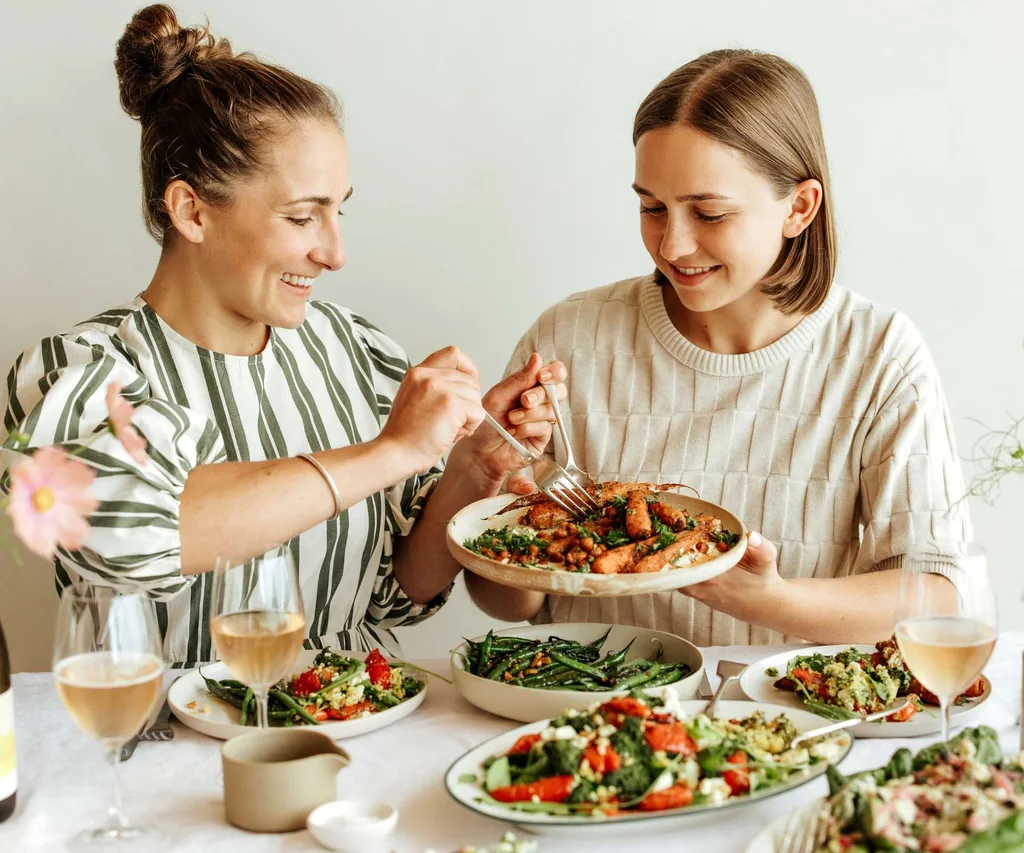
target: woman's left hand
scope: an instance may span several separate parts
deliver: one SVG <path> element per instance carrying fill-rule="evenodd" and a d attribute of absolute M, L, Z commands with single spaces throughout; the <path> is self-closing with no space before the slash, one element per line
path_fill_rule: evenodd
<path fill-rule="evenodd" d="M 765 620 L 764 614 L 775 605 L 785 586 L 785 581 L 778 572 L 777 550 L 774 544 L 755 531 L 748 534 L 746 551 L 737 565 L 731 570 L 709 580 L 679 589 L 681 593 L 704 603 L 716 610 L 748 623 L 763 624 Z"/>
<path fill-rule="evenodd" d="M 550 439 L 555 416 L 542 384 L 556 384 L 559 399 L 565 399 L 567 371 L 561 362 L 545 363 L 539 354 L 533 353 L 524 367 L 490 389 L 483 397 L 483 407 L 519 441 L 536 454 L 543 452 Z M 483 481 L 497 487 L 512 473 L 528 465 L 495 430 L 483 424 L 473 434 L 459 441 L 452 450 L 448 466 L 468 466 L 477 472 Z"/>

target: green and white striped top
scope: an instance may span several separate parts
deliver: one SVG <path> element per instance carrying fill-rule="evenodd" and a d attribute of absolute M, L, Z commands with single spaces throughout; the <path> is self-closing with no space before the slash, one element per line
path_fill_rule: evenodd
<path fill-rule="evenodd" d="M 105 312 L 64 334 L 48 338 L 19 357 L 9 375 L 3 434 L 4 449 L 17 451 L 14 433 L 31 435 L 30 448 L 54 444 L 73 451 L 98 474 L 91 491 L 101 505 L 89 519 L 93 529 L 80 552 L 58 551 L 55 561 L 57 587 L 93 584 L 146 592 L 156 600 L 166 660 L 186 666 L 213 658 L 207 613 L 211 574 L 183 576 L 180 563 L 179 505 L 189 471 L 198 465 L 233 460 L 266 460 L 364 442 L 378 435 L 409 363 L 402 349 L 368 322 L 344 308 L 327 302 L 309 302 L 306 321 L 296 330 L 273 329 L 265 351 L 252 357 L 226 355 L 203 349 L 174 332 L 140 296 L 125 306 Z M 306 647 L 381 648 L 400 652 L 390 628 L 423 620 L 444 603 L 446 593 L 426 605 L 415 605 L 402 591 L 392 572 L 393 537 L 407 534 L 440 474 L 440 466 L 352 506 L 341 517 L 306 531 L 290 543 L 299 567 L 308 627 Z M 148 464 L 140 467 L 107 429 L 106 388 L 113 381 L 124 385 L 123 395 L 137 407 L 133 423 L 148 442 Z"/>

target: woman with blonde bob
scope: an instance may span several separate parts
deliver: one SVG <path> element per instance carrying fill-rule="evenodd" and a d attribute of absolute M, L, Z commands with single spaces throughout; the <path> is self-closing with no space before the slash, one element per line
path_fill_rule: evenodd
<path fill-rule="evenodd" d="M 899 312 L 882 307 L 833 282 L 837 260 L 834 210 L 823 136 L 814 92 L 803 71 L 777 56 L 745 50 L 720 50 L 702 56 L 671 73 L 642 101 L 633 129 L 641 237 L 656 266 L 655 273 L 577 294 L 545 311 L 522 340 L 511 362 L 518 367 L 533 350 L 568 364 L 570 436 L 582 467 L 599 480 L 688 482 L 706 499 L 735 511 L 751 531 L 744 561 L 720 577 L 670 593 L 607 599 L 584 599 L 505 590 L 471 576 L 468 588 L 479 605 L 498 618 L 622 623 L 668 630 L 702 644 L 765 644 L 791 637 L 827 642 L 873 642 L 891 634 L 900 566 L 909 552 L 944 594 L 952 594 L 969 528 L 950 417 L 934 364 L 915 326 Z"/>

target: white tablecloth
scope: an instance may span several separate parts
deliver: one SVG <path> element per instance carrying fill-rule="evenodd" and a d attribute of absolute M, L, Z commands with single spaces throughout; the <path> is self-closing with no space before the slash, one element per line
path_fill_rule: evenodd
<path fill-rule="evenodd" d="M 495 843 L 506 827 L 465 810 L 450 798 L 443 787 L 443 774 L 454 759 L 483 740 L 519 724 L 483 713 L 464 701 L 451 686 L 434 679 L 423 706 L 409 718 L 377 732 L 344 742 L 354 761 L 338 777 L 340 796 L 369 797 L 394 804 L 400 811 L 399 825 L 390 845 L 394 853 L 421 853 L 431 847 L 443 853 L 471 844 L 483 846 Z M 68 835 L 103 821 L 109 794 L 109 773 L 96 746 L 78 731 L 57 699 L 51 674 L 18 674 L 14 679 L 19 785 L 17 814 L 0 827 L 0 852 L 61 850 Z M 177 843 L 176 850 L 207 853 L 323 850 L 306 831 L 280 835 L 255 835 L 238 830 L 225 823 L 220 776 L 220 742 L 202 736 L 176 722 L 173 741 L 140 743 L 132 759 L 121 768 L 125 813 L 167 829 Z M 661 851 L 693 849 L 695 843 L 703 853 L 741 851 L 760 828 L 789 808 L 825 793 L 824 779 L 728 815 L 719 823 L 637 835 L 602 840 L 599 828 L 574 838 L 541 838 L 538 853 L 571 853 L 585 848 L 590 853 L 622 853 L 623 849 Z M 995 692 L 978 719 L 1000 731 L 1007 749 L 1018 749 L 1023 633 L 1002 634 L 987 670 Z M 848 772 L 881 765 L 898 746 L 923 747 L 930 739 L 910 740 L 860 739 L 842 766 Z M 704 650 L 709 677 L 716 687 L 715 668 L 721 658 L 751 663 L 784 647 L 717 647 Z M 447 661 L 419 661 L 429 669 L 446 674 Z"/>

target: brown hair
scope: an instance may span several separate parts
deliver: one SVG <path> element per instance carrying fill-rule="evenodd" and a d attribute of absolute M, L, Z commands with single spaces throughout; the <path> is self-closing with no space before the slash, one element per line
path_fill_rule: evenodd
<path fill-rule="evenodd" d="M 330 121 L 340 126 L 340 105 L 331 90 L 245 52 L 235 55 L 227 39 L 215 39 L 208 27 L 182 29 L 172 8 L 157 3 L 135 13 L 117 44 L 115 65 L 123 110 L 141 123 L 141 166 L 143 189 L 143 215 L 148 231 L 162 244 L 171 224 L 163 199 L 167 185 L 178 178 L 188 183 L 202 199 L 212 204 L 224 204 L 230 199 L 230 183 L 260 170 L 267 142 L 282 131 L 281 119 L 288 123 L 308 119 Z"/>
<path fill-rule="evenodd" d="M 837 261 L 837 241 L 826 152 L 817 103 L 809 80 L 798 67 L 775 55 L 746 50 L 727 49 L 710 52 L 682 66 L 659 83 L 638 108 L 633 129 L 634 146 L 646 131 L 677 125 L 687 125 L 742 153 L 752 169 L 771 181 L 781 199 L 803 180 L 816 178 L 824 188 L 821 206 L 812 223 L 798 236 L 786 240 L 778 258 L 760 285 L 778 309 L 787 314 L 812 312 L 824 302 L 833 279 Z"/>

